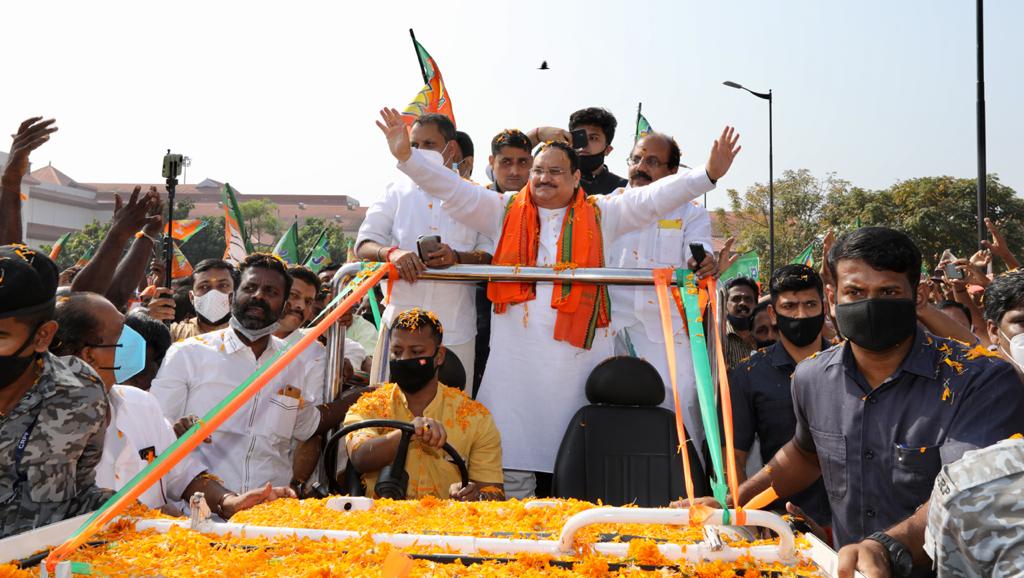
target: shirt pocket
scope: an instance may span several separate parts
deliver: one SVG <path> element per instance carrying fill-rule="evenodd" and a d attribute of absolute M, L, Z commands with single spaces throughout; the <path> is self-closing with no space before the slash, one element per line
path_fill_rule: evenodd
<path fill-rule="evenodd" d="M 843 500 L 847 493 L 847 452 L 845 435 L 825 432 L 810 428 L 814 442 L 824 483 L 830 500 L 835 501 Z"/>
<path fill-rule="evenodd" d="M 670 265 L 675 267 L 682 266 L 684 251 L 683 253 L 684 234 L 680 220 L 671 220 L 663 227 L 663 223 L 659 223 L 655 241 L 655 251 L 654 258 L 659 264 Z M 679 228 L 667 228 L 679 221 Z"/>
<path fill-rule="evenodd" d="M 283 439 L 289 440 L 293 437 L 297 415 L 302 401 L 301 399 L 281 394 L 276 394 L 269 397 L 264 407 L 267 431 L 271 435 Z"/>
<path fill-rule="evenodd" d="M 897 490 L 895 498 L 899 501 L 905 501 L 902 506 L 912 510 L 926 501 L 931 493 L 935 479 L 941 468 L 941 458 L 938 446 L 915 447 L 908 447 L 902 444 L 894 444 L 893 448 L 892 471 L 892 482 Z"/>
<path fill-rule="evenodd" d="M 32 502 L 41 504 L 48 503 L 57 503 L 69 501 L 76 496 L 75 471 L 74 464 L 67 461 L 26 466 L 26 480 L 24 489 Z"/>

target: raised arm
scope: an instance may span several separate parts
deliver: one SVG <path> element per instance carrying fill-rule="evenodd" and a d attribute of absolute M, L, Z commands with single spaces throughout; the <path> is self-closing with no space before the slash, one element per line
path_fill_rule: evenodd
<path fill-rule="evenodd" d="M 684 173 L 668 176 L 645 186 L 628 189 L 621 193 L 600 197 L 597 201 L 608 216 L 603 225 L 606 237 L 614 237 L 649 225 L 668 213 L 703 194 L 713 190 L 718 179 L 725 175 L 741 148 L 738 144 L 739 136 L 732 127 L 727 126 L 713 144 L 709 158 L 705 165 Z"/>
<path fill-rule="evenodd" d="M 407 175 L 426 193 L 441 200 L 443 208 L 452 218 L 466 226 L 490 238 L 496 238 L 500 232 L 500 221 L 504 210 L 503 197 L 484 187 L 463 179 L 441 164 L 431 162 L 422 151 L 414 151 L 411 147 L 408 131 L 400 114 L 394 109 L 383 109 L 381 113 L 382 121 L 376 123 L 386 137 L 391 153 L 399 162 L 398 168 Z"/>
<path fill-rule="evenodd" d="M 123 206 L 120 196 L 115 195 L 115 208 L 111 226 L 94 256 L 76 277 L 72 283 L 72 291 L 90 291 L 106 295 L 111 286 L 112 279 L 125 247 L 135 234 L 151 223 L 162 219 L 159 215 L 151 216 L 149 212 L 151 207 L 160 203 L 159 198 L 154 191 L 140 197 L 140 187 L 136 186 L 127 204 Z"/>
<path fill-rule="evenodd" d="M 21 212 L 22 205 L 20 188 L 22 179 L 28 171 L 30 153 L 48 140 L 50 135 L 57 130 L 53 119 L 42 121 L 40 116 L 24 120 L 13 139 L 7 164 L 0 180 L 0 244 L 23 243 Z"/>

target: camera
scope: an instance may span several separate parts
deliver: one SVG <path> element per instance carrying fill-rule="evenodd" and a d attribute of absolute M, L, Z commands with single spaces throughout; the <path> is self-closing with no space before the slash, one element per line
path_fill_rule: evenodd
<path fill-rule="evenodd" d="M 163 170 L 162 174 L 163 178 L 168 179 L 175 178 L 182 173 L 183 155 L 179 154 L 172 154 L 169 149 L 163 160 Z"/>

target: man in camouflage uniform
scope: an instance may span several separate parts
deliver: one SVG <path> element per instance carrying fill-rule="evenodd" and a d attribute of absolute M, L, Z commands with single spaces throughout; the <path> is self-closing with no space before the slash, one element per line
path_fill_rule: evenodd
<path fill-rule="evenodd" d="M 925 550 L 933 560 L 939 576 L 1024 576 L 1024 438 L 1006 440 L 986 448 L 966 452 L 960 460 L 943 467 L 936 480 L 929 505 L 928 524 L 925 536 Z"/>
<path fill-rule="evenodd" d="M 94 371 L 76 357 L 55 357 L 47 351 L 57 328 L 53 318 L 58 275 L 57 268 L 47 256 L 21 245 L 0 245 L 0 538 L 59 521 L 94 510 L 113 494 L 94 484 L 94 470 L 100 459 L 108 416 L 108 406 L 104 387 Z"/>

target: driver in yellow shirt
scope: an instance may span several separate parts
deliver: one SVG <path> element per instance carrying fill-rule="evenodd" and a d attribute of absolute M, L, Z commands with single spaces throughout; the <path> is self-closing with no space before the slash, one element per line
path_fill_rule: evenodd
<path fill-rule="evenodd" d="M 409 477 L 407 498 L 414 499 L 429 495 L 466 501 L 485 499 L 504 499 L 500 435 L 488 409 L 461 391 L 439 383 L 437 369 L 444 361 L 446 350 L 442 345 L 443 329 L 434 313 L 415 308 L 399 314 L 391 325 L 389 368 L 393 383 L 383 384 L 373 391 L 363 394 L 346 415 L 344 426 L 372 419 L 386 419 L 413 423 L 416 429 L 409 446 L 405 469 Z M 368 496 L 373 497 L 379 470 L 394 461 L 402 431 L 385 428 L 367 428 L 347 434 L 346 447 L 350 461 L 363 476 Z M 469 472 L 470 484 L 462 489 L 458 470 L 441 448 L 448 442 L 465 461 Z"/>

